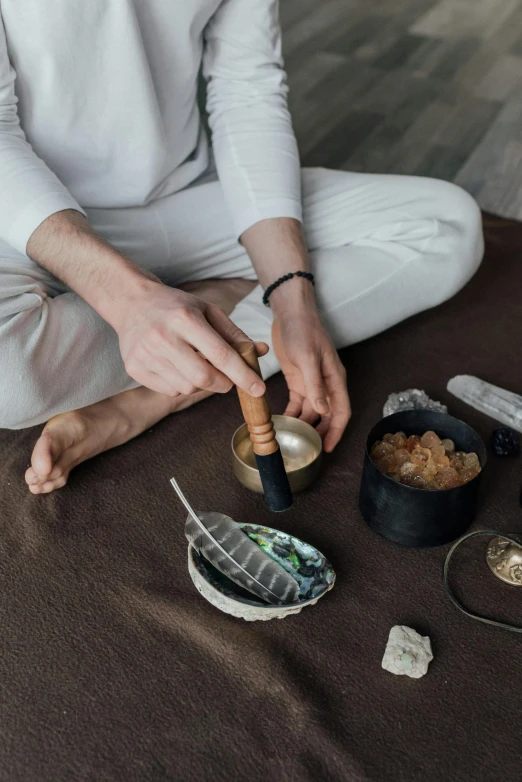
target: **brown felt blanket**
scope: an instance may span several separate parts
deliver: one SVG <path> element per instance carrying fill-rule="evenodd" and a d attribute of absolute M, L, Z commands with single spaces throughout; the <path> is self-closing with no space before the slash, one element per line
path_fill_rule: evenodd
<path fill-rule="evenodd" d="M 24 487 L 23 476 L 37 431 L 0 432 L 0 781 L 5 782 L 256 780 L 289 782 L 359 780 L 450 782 L 521 779 L 520 712 L 522 637 L 473 622 L 458 612 L 442 593 L 440 564 L 447 549 L 411 550 L 396 546 L 372 534 L 358 515 L 357 500 L 365 435 L 379 416 L 388 392 L 414 386 L 423 387 L 488 438 L 495 424 L 446 394 L 446 380 L 457 373 L 472 373 L 512 390 L 522 390 L 521 310 L 522 276 L 522 224 L 487 218 L 487 260 L 471 284 L 453 300 L 343 353 L 355 415 L 343 443 L 325 462 L 321 478 L 310 491 L 297 496 L 293 509 L 283 516 L 270 516 L 259 499 L 236 484 L 229 462 L 229 440 L 241 417 L 235 394 L 210 400 L 159 424 L 134 441 L 77 468 L 67 487 L 49 496 L 32 497 Z M 197 593 L 187 573 L 184 513 L 168 482 L 173 473 L 198 508 L 223 511 L 237 519 L 279 526 L 316 546 L 328 556 L 339 574 L 336 588 L 314 607 L 283 621 L 246 623 L 218 612 Z M 478 539 L 455 557 L 453 581 L 458 592 L 474 609 L 522 624 L 522 591 L 493 579 L 484 560 L 486 539 Z M 482 506 L 475 526 L 521 532 L 522 516 L 518 496 L 522 480 L 522 461 L 489 457 Z M 431 636 L 435 657 L 427 676 L 417 681 L 383 672 L 380 662 L 391 625 L 403 623 Z M 285 387 L 280 375 L 268 383 L 273 411 L 283 411 Z"/>

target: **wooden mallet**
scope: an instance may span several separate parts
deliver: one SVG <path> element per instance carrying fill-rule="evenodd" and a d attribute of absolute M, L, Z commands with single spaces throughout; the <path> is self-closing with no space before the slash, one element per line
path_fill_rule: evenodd
<path fill-rule="evenodd" d="M 266 395 L 259 397 L 254 397 L 238 387 L 237 389 L 244 419 L 248 427 L 251 441 L 264 492 L 265 502 L 270 511 L 281 512 L 290 508 L 293 502 L 292 495 L 281 452 L 278 444 Z M 248 365 L 252 369 L 261 377 L 261 373 L 255 344 L 251 342 L 242 342 L 234 347 Z"/>

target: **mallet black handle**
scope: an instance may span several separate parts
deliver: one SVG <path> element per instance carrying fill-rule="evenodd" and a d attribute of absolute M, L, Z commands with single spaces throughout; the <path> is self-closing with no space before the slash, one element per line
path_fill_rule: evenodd
<path fill-rule="evenodd" d="M 248 428 L 256 461 L 264 491 L 265 503 L 270 510 L 278 512 L 284 511 L 291 507 L 293 500 L 286 472 L 276 436 L 266 395 L 259 397 L 254 397 L 238 387 L 238 394 L 244 418 Z M 236 345 L 236 349 L 251 369 L 261 376 L 257 353 L 254 343 L 244 342 Z"/>

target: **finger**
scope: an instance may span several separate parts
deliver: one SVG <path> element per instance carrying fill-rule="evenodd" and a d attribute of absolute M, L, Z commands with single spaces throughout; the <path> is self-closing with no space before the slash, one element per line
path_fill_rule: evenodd
<path fill-rule="evenodd" d="M 341 418 L 334 419 L 334 417 L 330 415 L 329 416 L 323 417 L 316 427 L 316 430 L 323 441 L 323 448 L 326 453 L 332 452 L 339 442 L 346 428 L 347 421 L 343 421 Z"/>
<path fill-rule="evenodd" d="M 266 343 L 262 342 L 254 342 L 254 343 L 258 357 L 262 357 L 266 355 L 269 351 L 270 349 L 268 345 Z M 193 351 L 197 354 L 199 354 L 199 352 L 195 350 Z M 249 341 L 251 340 L 246 340 Z"/>
<path fill-rule="evenodd" d="M 308 399 L 304 399 L 302 409 L 301 415 L 299 416 L 300 420 L 304 421 L 314 427 L 319 418 L 318 414 L 312 407 Z"/>
<path fill-rule="evenodd" d="M 307 400 L 318 415 L 326 415 L 329 411 L 329 406 L 327 400 L 327 396 L 323 381 L 321 367 L 321 362 L 318 356 L 312 355 L 304 360 L 299 366 L 302 376 Z"/>
<path fill-rule="evenodd" d="M 316 430 L 323 442 L 323 449 L 325 453 L 331 453 L 335 448 L 342 436 L 344 429 L 342 432 L 331 429 L 332 421 L 331 417 L 329 416 L 322 419 L 316 427 Z"/>
<path fill-rule="evenodd" d="M 190 341 L 195 348 L 200 351 L 210 363 L 224 374 L 236 385 L 253 396 L 258 397 L 262 396 L 266 389 L 263 381 L 255 371 L 250 368 L 231 345 L 244 341 L 250 341 L 246 335 L 217 307 L 209 306 L 206 311 L 207 321 L 204 328 L 195 328 L 191 334 Z"/>
<path fill-rule="evenodd" d="M 346 390 L 339 389 L 334 391 L 329 395 L 330 405 L 332 411 L 327 430 L 324 435 L 324 440 L 323 447 L 326 452 L 330 452 L 334 450 L 343 435 L 351 415 L 351 408 L 348 394 Z"/>
<path fill-rule="evenodd" d="M 325 453 L 331 453 L 339 443 L 346 429 L 347 421 L 339 425 L 336 425 L 332 423 L 327 433 L 324 437 L 323 446 Z"/>
<path fill-rule="evenodd" d="M 130 373 L 129 371 L 130 376 L 140 384 L 156 392 L 173 398 L 182 395 L 177 389 L 172 386 L 160 375 L 151 371 L 142 371 Z"/>
<path fill-rule="evenodd" d="M 172 349 L 170 345 L 163 345 L 158 356 L 152 356 L 148 368 L 164 377 L 167 382 L 175 387 L 182 393 L 188 395 L 199 389 L 217 393 L 227 393 L 232 388 L 232 383 L 229 378 L 213 366 L 200 355 L 189 345 L 182 341 L 178 341 L 175 347 L 176 354 L 175 358 L 176 364 L 172 365 Z M 178 384 L 175 385 L 175 378 L 178 378 Z"/>
<path fill-rule="evenodd" d="M 302 412 L 304 398 L 296 392 L 290 391 L 289 401 L 283 414 L 291 417 L 299 418 Z"/>
<path fill-rule="evenodd" d="M 150 389 L 156 392 L 173 398 L 184 395 L 184 394 L 171 386 L 159 375 L 153 372 L 147 372 L 141 384 Z"/>
<path fill-rule="evenodd" d="M 332 419 L 331 413 L 326 416 L 322 417 L 320 421 L 315 428 L 317 432 L 320 436 L 323 442 L 330 428 Z"/>
<path fill-rule="evenodd" d="M 303 401 L 298 399 L 290 400 L 283 414 L 290 417 L 299 418 L 302 412 Z"/>
<path fill-rule="evenodd" d="M 326 452 L 331 452 L 341 439 L 351 415 L 351 409 L 346 380 L 346 372 L 336 352 L 325 355 L 323 363 L 323 375 L 330 409 L 330 413 L 323 417 L 316 429 L 323 439 L 323 447 Z"/>

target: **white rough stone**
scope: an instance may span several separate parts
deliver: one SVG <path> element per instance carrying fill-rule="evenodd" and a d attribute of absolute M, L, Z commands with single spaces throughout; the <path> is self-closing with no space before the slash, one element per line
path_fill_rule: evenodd
<path fill-rule="evenodd" d="M 424 637 L 411 628 L 398 625 L 391 628 L 381 667 L 396 675 L 406 675 L 412 678 L 420 678 L 426 674 L 433 656 L 429 637 Z"/>

